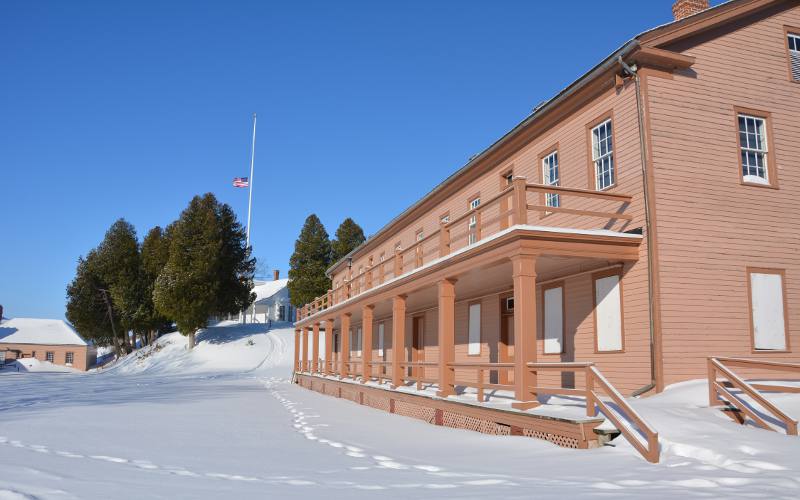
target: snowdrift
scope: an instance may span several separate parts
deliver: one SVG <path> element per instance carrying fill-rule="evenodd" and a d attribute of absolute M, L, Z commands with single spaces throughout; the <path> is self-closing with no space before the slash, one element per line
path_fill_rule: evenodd
<path fill-rule="evenodd" d="M 136 351 L 112 364 L 96 370 L 98 373 L 111 372 L 119 374 L 160 373 L 183 374 L 218 373 L 234 373 L 251 372 L 285 365 L 290 371 L 293 361 L 293 343 L 294 329 L 288 324 L 278 324 L 269 329 L 263 324 L 242 324 L 232 321 L 224 321 L 200 331 L 197 335 L 195 349 L 188 350 L 188 338 L 177 332 L 169 333 L 159 338 L 154 345 Z"/>

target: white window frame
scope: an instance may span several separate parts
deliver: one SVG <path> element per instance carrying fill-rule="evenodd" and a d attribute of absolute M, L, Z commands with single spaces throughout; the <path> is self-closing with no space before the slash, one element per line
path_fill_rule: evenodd
<path fill-rule="evenodd" d="M 737 118 L 740 154 L 740 163 L 742 171 L 742 180 L 749 183 L 770 184 L 769 173 L 769 150 L 767 130 L 767 118 L 746 113 L 738 112 Z"/>
<path fill-rule="evenodd" d="M 481 202 L 480 197 L 477 197 L 471 200 L 469 206 L 471 210 L 473 210 L 479 207 Z"/>
<path fill-rule="evenodd" d="M 446 224 L 450 222 L 450 215 L 449 213 L 440 217 L 440 223 L 442 224 Z"/>
<path fill-rule="evenodd" d="M 616 176 L 614 160 L 613 141 L 613 128 L 612 119 L 608 118 L 591 129 L 592 151 L 592 161 L 595 178 L 595 187 L 597 191 L 602 191 L 616 185 Z M 601 132 L 605 132 L 605 136 L 601 138 Z"/>
<path fill-rule="evenodd" d="M 558 156 L 558 151 L 556 149 L 542 158 L 542 174 L 543 184 L 547 185 L 556 186 L 560 186 L 560 176 Z M 545 196 L 545 205 L 549 207 L 560 207 L 560 199 L 558 194 L 546 193 Z"/>
<path fill-rule="evenodd" d="M 52 351 L 46 351 L 45 360 L 45 361 L 53 363 L 54 361 L 54 352 Z"/>
<path fill-rule="evenodd" d="M 66 352 L 65 355 L 65 364 L 69 366 L 71 366 L 74 362 L 74 353 L 72 352 Z"/>
<path fill-rule="evenodd" d="M 469 219 L 468 228 L 468 244 L 471 245 L 475 244 L 477 241 L 476 228 L 477 230 L 477 215 L 473 214 Z"/>
<path fill-rule="evenodd" d="M 753 350 L 759 352 L 784 351 L 788 349 L 786 322 L 786 309 L 785 278 L 784 273 L 778 270 L 762 269 L 748 269 L 748 287 Z"/>
<path fill-rule="evenodd" d="M 481 304 L 477 302 L 468 305 L 468 350 L 467 355 L 474 356 L 480 355 L 481 351 Z"/>

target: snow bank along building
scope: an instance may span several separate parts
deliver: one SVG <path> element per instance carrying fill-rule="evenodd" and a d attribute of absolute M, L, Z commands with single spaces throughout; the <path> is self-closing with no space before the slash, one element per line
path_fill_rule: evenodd
<path fill-rule="evenodd" d="M 298 381 L 306 387 L 440 424 L 492 432 L 532 435 L 573 447 L 592 447 L 595 407 L 607 414 L 604 398 L 659 392 L 668 384 L 707 376 L 708 357 L 744 357 L 761 362 L 800 362 L 800 249 L 800 1 L 732 0 L 710 9 L 704 0 L 679 0 L 673 4 L 674 21 L 636 36 L 551 99 L 328 270 L 334 288 L 297 312 Z M 482 401 L 490 390 L 505 395 L 517 411 L 537 406 L 550 394 L 584 397 L 590 402 L 585 419 L 533 419 L 534 412 L 498 410 Z M 642 451 L 653 460 L 654 431 L 630 409 L 628 419 L 640 428 Z M 324 331 L 324 353 L 317 348 L 320 331 Z"/>
<path fill-rule="evenodd" d="M 6 362 L 23 358 L 32 358 L 85 371 L 96 363 L 96 348 L 88 343 L 68 324 L 62 320 L 23 318 L 13 318 L 0 320 L 0 365 Z"/>

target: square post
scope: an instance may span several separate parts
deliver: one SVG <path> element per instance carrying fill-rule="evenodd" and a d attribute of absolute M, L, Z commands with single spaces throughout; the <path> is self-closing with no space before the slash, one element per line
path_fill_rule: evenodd
<path fill-rule="evenodd" d="M 302 360 L 301 371 L 308 371 L 309 364 L 308 341 L 308 327 L 303 327 L 302 332 Z"/>
<path fill-rule="evenodd" d="M 341 379 L 348 376 L 349 372 L 350 348 L 350 324 L 351 314 L 345 313 L 340 318 L 341 328 L 340 332 L 341 342 L 340 341 L 341 349 L 340 356 L 341 362 L 339 375 Z"/>
<path fill-rule="evenodd" d="M 439 372 L 439 389 L 436 394 L 441 397 L 446 397 L 454 394 L 455 384 L 454 369 L 448 365 L 455 361 L 455 350 L 454 346 L 455 336 L 455 279 L 444 279 L 438 283 L 438 332 L 439 354 L 438 366 Z"/>
<path fill-rule="evenodd" d="M 374 305 L 365 305 L 362 310 L 362 333 L 363 337 L 362 342 L 362 383 L 364 383 L 370 379 L 371 375 L 372 352 L 373 338 L 373 317 Z"/>
<path fill-rule="evenodd" d="M 514 199 L 513 201 L 514 209 L 513 223 L 516 225 L 527 224 L 527 181 L 525 177 L 514 177 L 512 181 L 513 185 Z"/>
<path fill-rule="evenodd" d="M 333 372 L 332 355 L 332 351 L 334 332 L 334 318 L 327 318 L 325 326 L 325 356 L 324 369 L 323 371 L 325 375 L 331 375 Z"/>
<path fill-rule="evenodd" d="M 316 321 L 313 325 L 312 346 L 312 372 L 319 372 L 319 341 L 320 323 Z"/>
<path fill-rule="evenodd" d="M 295 329 L 294 346 L 294 371 L 297 372 L 301 371 L 300 360 L 300 350 L 301 344 L 300 340 L 301 334 L 301 330 L 298 328 Z"/>
<path fill-rule="evenodd" d="M 511 257 L 514 292 L 514 382 L 516 402 L 511 405 L 516 409 L 528 409 L 539 405 L 534 389 L 537 378 L 526 364 L 530 362 L 535 362 L 537 357 L 537 325 L 536 302 L 536 255 L 526 254 L 518 254 Z"/>
<path fill-rule="evenodd" d="M 405 358 L 405 328 L 406 296 L 404 295 L 393 297 L 393 311 L 392 352 L 392 387 L 396 388 L 404 385 L 403 369 L 402 364 Z"/>

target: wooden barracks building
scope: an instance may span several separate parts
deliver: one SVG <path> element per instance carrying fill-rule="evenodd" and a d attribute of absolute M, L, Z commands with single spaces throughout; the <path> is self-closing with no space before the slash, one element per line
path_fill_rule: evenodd
<path fill-rule="evenodd" d="M 518 419 L 545 394 L 585 395 L 607 414 L 603 399 L 662 391 L 669 383 L 706 377 L 709 357 L 735 357 L 774 362 L 799 362 L 800 326 L 800 20 L 799 0 L 730 0 L 710 9 L 706 0 L 679 0 L 673 4 L 674 21 L 636 36 L 550 100 L 328 270 L 333 290 L 297 311 L 297 378 L 303 386 L 446 425 L 460 419 L 464 427 L 533 435 L 577 447 L 593 446 L 581 433 L 595 412 L 594 406 L 569 429 L 554 420 L 530 424 Z M 507 394 L 514 405 L 497 418 L 480 412 L 486 390 Z M 640 451 L 653 460 L 653 431 L 630 410 L 644 437 Z M 462 403 L 465 387 L 479 391 L 475 404 Z"/>

